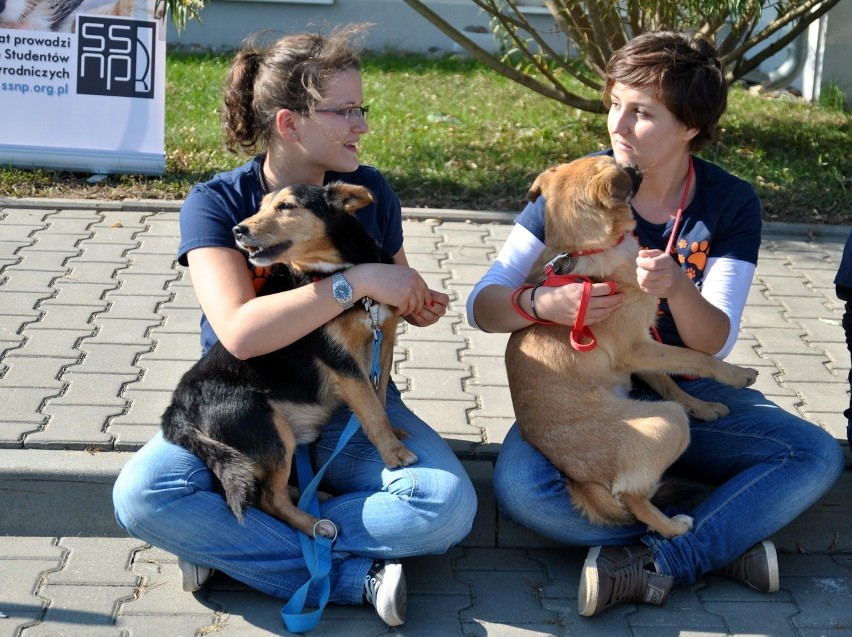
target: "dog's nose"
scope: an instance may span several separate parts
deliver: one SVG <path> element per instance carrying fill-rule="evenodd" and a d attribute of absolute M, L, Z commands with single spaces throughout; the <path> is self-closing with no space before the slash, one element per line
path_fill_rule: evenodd
<path fill-rule="evenodd" d="M 627 173 L 631 178 L 633 194 L 635 195 L 639 188 L 642 182 L 643 177 L 641 172 L 637 166 L 633 164 L 625 164 L 621 166 Z"/>
<path fill-rule="evenodd" d="M 243 224 L 239 224 L 232 228 L 232 232 L 234 236 L 237 240 L 241 239 L 248 231 L 248 227 Z"/>

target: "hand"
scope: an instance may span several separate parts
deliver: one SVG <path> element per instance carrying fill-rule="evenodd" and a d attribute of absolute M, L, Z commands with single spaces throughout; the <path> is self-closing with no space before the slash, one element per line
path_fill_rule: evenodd
<path fill-rule="evenodd" d="M 583 283 L 570 283 L 559 287 L 539 287 L 536 292 L 535 301 L 537 314 L 542 319 L 565 325 L 573 326 L 579 313 L 583 292 Z M 610 286 L 606 283 L 593 283 L 583 325 L 591 325 L 604 320 L 616 309 L 620 306 L 624 296 L 617 292 L 613 294 Z"/>
<path fill-rule="evenodd" d="M 668 254 L 659 250 L 641 250 L 636 260 L 637 267 L 636 271 L 638 283 L 642 290 L 659 298 L 668 298 L 676 293 L 678 286 L 684 279 L 684 274 L 678 263 Z"/>
<path fill-rule="evenodd" d="M 426 283 L 416 270 L 406 265 L 386 264 L 361 264 L 347 270 L 346 277 L 352 286 L 355 298 L 369 297 L 379 302 L 395 307 L 399 315 L 406 316 L 419 312 L 431 299 L 431 293 Z"/>
<path fill-rule="evenodd" d="M 430 289 L 431 300 L 419 310 L 421 311 L 402 316 L 406 321 L 411 324 L 418 327 L 424 327 L 432 324 L 438 321 L 446 312 L 449 299 L 448 295 Z"/>

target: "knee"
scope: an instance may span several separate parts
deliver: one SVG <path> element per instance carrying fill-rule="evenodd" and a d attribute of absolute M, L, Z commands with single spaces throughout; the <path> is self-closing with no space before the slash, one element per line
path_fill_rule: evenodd
<path fill-rule="evenodd" d="M 462 541 L 471 531 L 477 508 L 477 496 L 476 491 L 466 472 L 460 468 L 459 472 L 440 471 L 440 480 L 430 480 L 431 488 L 421 480 L 411 492 L 411 496 L 407 498 L 409 506 L 413 507 L 422 524 L 409 524 L 406 530 L 410 534 L 406 541 L 413 547 L 419 547 L 418 552 L 440 554 Z"/>
<path fill-rule="evenodd" d="M 821 492 L 828 491 L 840 477 L 844 468 L 844 454 L 839 442 L 828 432 L 815 425 L 809 425 L 808 431 L 810 435 L 806 438 L 795 452 L 795 456 L 809 467 L 809 473 L 813 478 Z"/>

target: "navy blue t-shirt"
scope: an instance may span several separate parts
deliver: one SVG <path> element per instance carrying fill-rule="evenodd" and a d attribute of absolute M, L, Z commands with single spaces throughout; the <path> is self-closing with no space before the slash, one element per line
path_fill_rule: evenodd
<path fill-rule="evenodd" d="M 762 223 L 760 201 L 753 187 L 747 182 L 725 171 L 717 165 L 693 156 L 696 185 L 694 198 L 683 212 L 675 244 L 676 258 L 697 287 L 701 286 L 708 258 L 729 258 L 757 264 Z M 665 251 L 674 222 L 673 218 L 664 224 L 652 224 L 643 219 L 634 211 L 637 226 L 634 232 L 642 248 Z M 545 237 L 544 220 L 544 197 L 539 197 L 538 201 L 528 204 L 515 220 L 543 242 Z M 663 342 L 674 345 L 683 345 L 665 299 L 661 299 L 658 314 L 657 329 Z M 612 155 L 612 148 L 592 155 Z"/>
<path fill-rule="evenodd" d="M 193 186 L 180 211 L 180 242 L 177 259 L 181 265 L 187 266 L 186 254 L 191 250 L 202 247 L 220 247 L 237 248 L 231 229 L 258 211 L 263 196 L 261 174 L 263 155 L 259 155 L 234 170 L 218 174 L 207 182 Z M 373 167 L 363 165 L 351 173 L 326 173 L 325 182 L 340 181 L 368 188 L 374 196 L 375 202 L 357 211 L 356 216 L 368 232 L 388 255 L 394 255 L 402 248 L 403 240 L 400 201 L 383 175 Z M 201 316 L 201 351 L 206 352 L 218 340 L 205 316 Z M 256 289 L 260 288 L 267 272 L 265 268 L 253 268 L 246 259 L 247 268 L 252 272 Z"/>

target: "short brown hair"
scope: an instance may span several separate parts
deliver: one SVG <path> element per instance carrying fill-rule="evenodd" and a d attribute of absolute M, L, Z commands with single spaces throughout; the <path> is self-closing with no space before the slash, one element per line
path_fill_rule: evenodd
<path fill-rule="evenodd" d="M 284 36 L 269 45 L 259 44 L 260 34 L 256 34 L 247 40 L 235 56 L 227 76 L 223 107 L 220 112 L 227 147 L 233 151 L 241 150 L 252 152 L 259 148 L 266 149 L 273 137 L 275 116 L 280 109 L 287 108 L 304 115 L 313 115 L 316 104 L 322 99 L 328 80 L 337 72 L 361 67 L 359 53 L 351 40 L 367 28 L 367 24 L 354 24 L 339 28 L 327 35 L 316 33 L 301 33 Z"/>
<path fill-rule="evenodd" d="M 727 99 L 727 86 L 724 67 L 713 44 L 699 35 L 668 31 L 655 31 L 638 35 L 614 53 L 606 66 L 606 81 L 603 91 L 603 102 L 608 109 L 611 105 L 611 90 L 616 82 L 633 88 L 654 87 L 656 98 L 681 122 L 689 128 L 696 128 L 699 132 L 690 142 L 690 150 L 699 150 L 707 145 L 715 136 L 717 123 L 726 109 Z"/>

